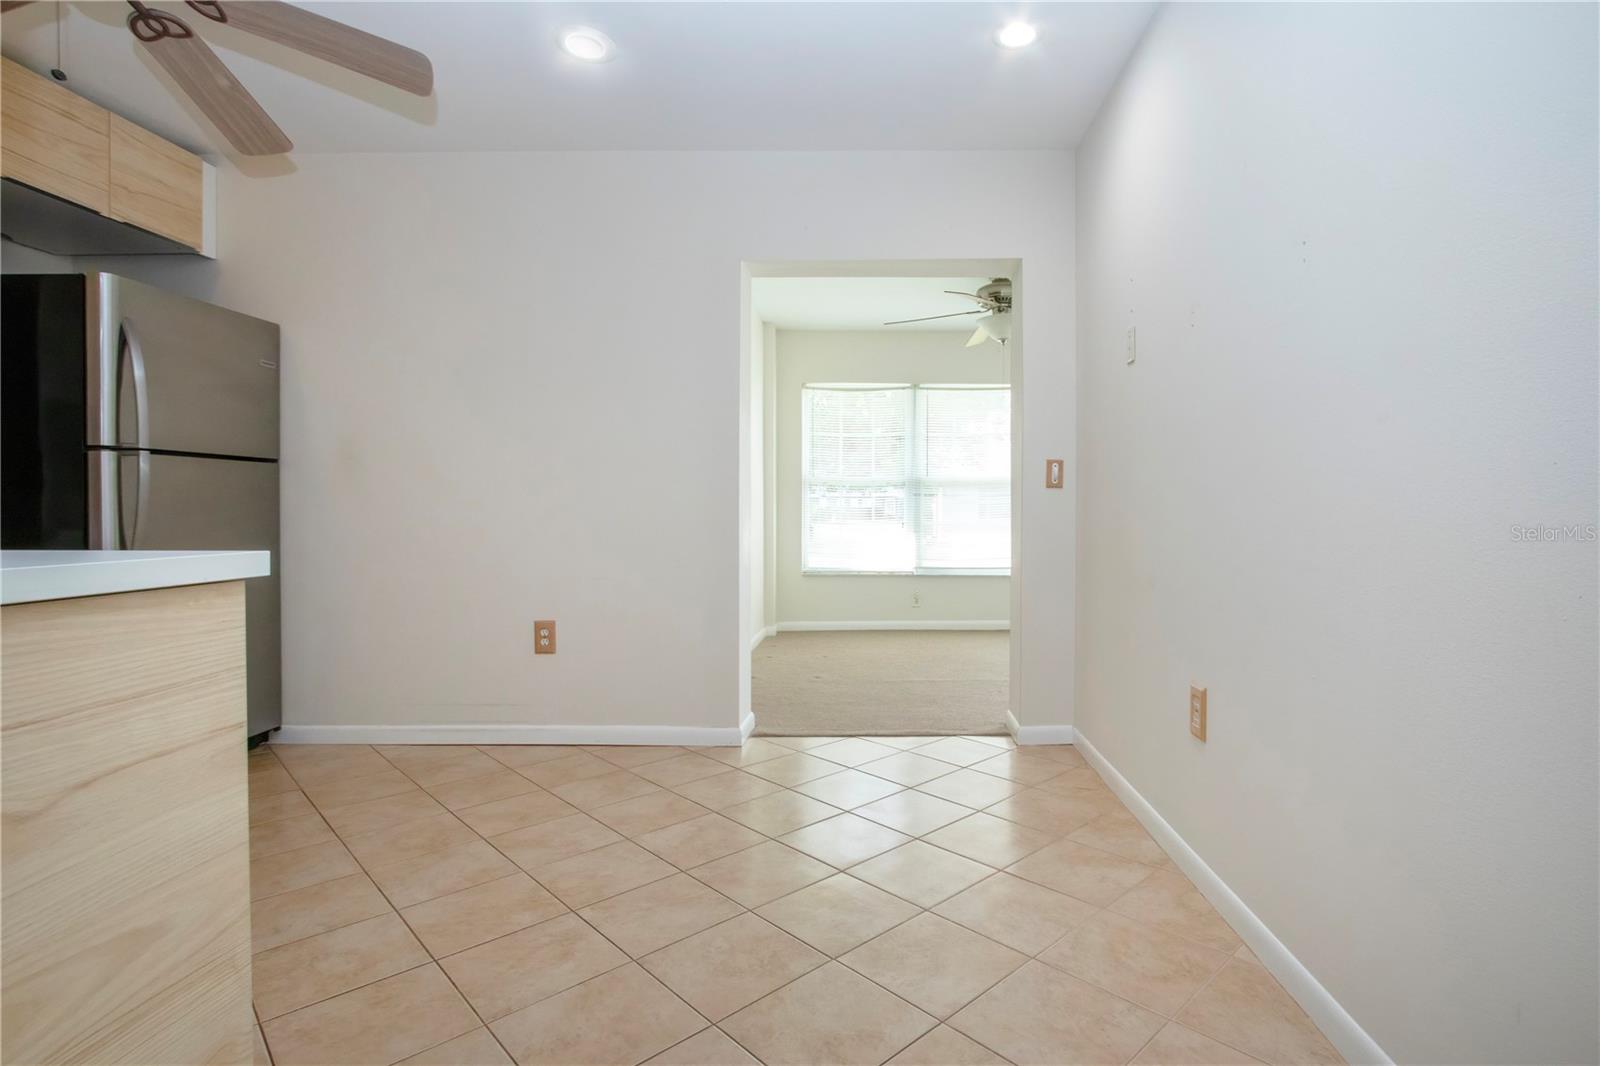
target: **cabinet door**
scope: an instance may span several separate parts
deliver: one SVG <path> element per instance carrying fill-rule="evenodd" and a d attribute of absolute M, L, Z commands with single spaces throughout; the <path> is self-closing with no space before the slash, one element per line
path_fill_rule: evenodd
<path fill-rule="evenodd" d="M 0 1058 L 9 1063 L 249 1063 L 251 1018 L 248 808 L 245 759 L 245 627 L 243 587 L 235 582 L 0 606 L 0 685 L 5 743 L 0 758 L 4 971 L 0 978 Z"/>
<path fill-rule="evenodd" d="M 112 113 L 109 118 L 110 216 L 198 249 L 203 240 L 203 184 L 200 158 Z"/>
<path fill-rule="evenodd" d="M 109 205 L 109 112 L 9 60 L 0 60 L 0 175 L 105 214 Z"/>

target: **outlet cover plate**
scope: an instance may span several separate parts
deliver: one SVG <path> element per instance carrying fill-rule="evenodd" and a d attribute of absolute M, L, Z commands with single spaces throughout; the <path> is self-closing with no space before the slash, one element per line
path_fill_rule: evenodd
<path fill-rule="evenodd" d="M 1203 742 L 1207 740 L 1207 689 L 1191 685 L 1189 710 L 1190 730 L 1193 736 Z"/>

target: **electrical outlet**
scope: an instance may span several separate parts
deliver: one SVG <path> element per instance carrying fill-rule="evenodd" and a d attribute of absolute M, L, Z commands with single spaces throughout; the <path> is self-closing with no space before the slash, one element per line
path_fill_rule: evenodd
<path fill-rule="evenodd" d="M 921 604 L 920 592 L 913 591 L 911 595 L 911 606 L 914 608 L 920 608 Z"/>
<path fill-rule="evenodd" d="M 535 655 L 555 654 L 557 648 L 556 635 L 556 622 L 552 620 L 539 620 L 534 622 L 535 630 Z"/>
<path fill-rule="evenodd" d="M 1207 737 L 1207 689 L 1191 685 L 1190 690 L 1189 718 L 1191 734 L 1204 743 Z"/>

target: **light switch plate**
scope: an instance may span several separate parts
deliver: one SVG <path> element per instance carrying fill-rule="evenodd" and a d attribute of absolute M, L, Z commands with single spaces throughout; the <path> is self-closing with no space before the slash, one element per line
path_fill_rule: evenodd
<path fill-rule="evenodd" d="M 1207 739 L 1207 689 L 1191 685 L 1190 690 L 1190 703 L 1189 707 L 1190 729 L 1193 736 L 1203 742 Z"/>
<path fill-rule="evenodd" d="M 556 622 L 552 620 L 538 620 L 534 622 L 535 630 L 535 654 L 539 655 L 552 654 L 556 653 Z"/>
<path fill-rule="evenodd" d="M 1045 488 L 1060 489 L 1064 487 L 1064 459 L 1046 459 L 1046 475 Z"/>

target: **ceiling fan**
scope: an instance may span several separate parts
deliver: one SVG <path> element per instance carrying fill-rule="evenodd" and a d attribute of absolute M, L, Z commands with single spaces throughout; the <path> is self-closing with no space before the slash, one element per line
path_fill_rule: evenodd
<path fill-rule="evenodd" d="M 187 0 L 187 6 L 205 19 L 253 34 L 420 96 L 432 93 L 433 77 L 431 62 L 421 52 L 277 0 Z M 172 78 L 180 89 L 242 155 L 254 156 L 289 152 L 292 142 L 186 21 L 137 0 L 127 0 L 132 9 L 127 28 Z M 34 0 L 2 0 L 0 13 L 24 6 Z"/>
<path fill-rule="evenodd" d="M 1012 284 L 1009 278 L 994 278 L 975 293 L 944 290 L 946 294 L 959 296 L 976 301 L 981 306 L 971 310 L 883 323 L 889 326 L 975 315 L 984 316 L 975 320 L 976 330 L 967 342 L 966 347 L 972 347 L 992 339 L 1003 345 L 1009 340 L 1011 330 Z"/>

